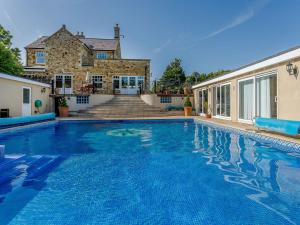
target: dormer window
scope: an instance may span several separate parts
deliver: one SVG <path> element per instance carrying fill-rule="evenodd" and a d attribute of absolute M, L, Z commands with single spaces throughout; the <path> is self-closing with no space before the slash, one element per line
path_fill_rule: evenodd
<path fill-rule="evenodd" d="M 39 51 L 35 53 L 36 57 L 36 64 L 45 64 L 45 53 L 43 52 Z"/>
<path fill-rule="evenodd" d="M 99 59 L 107 59 L 108 58 L 108 54 L 105 52 L 97 52 L 96 54 L 96 58 Z"/>

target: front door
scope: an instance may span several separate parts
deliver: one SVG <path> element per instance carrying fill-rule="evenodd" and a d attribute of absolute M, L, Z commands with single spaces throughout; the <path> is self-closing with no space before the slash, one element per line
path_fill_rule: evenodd
<path fill-rule="evenodd" d="M 29 87 L 23 87 L 22 90 L 22 116 L 30 116 L 31 114 L 31 88 Z"/>

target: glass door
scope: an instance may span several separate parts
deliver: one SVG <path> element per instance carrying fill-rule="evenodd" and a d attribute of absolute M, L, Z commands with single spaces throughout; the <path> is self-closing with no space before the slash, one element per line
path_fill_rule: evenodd
<path fill-rule="evenodd" d="M 200 90 L 199 93 L 199 114 L 202 115 L 207 114 L 208 112 L 208 90 L 206 89 L 204 90 Z"/>
<path fill-rule="evenodd" d="M 206 89 L 207 90 L 203 90 L 203 110 L 204 114 L 207 114 L 208 112 L 208 90 Z"/>
<path fill-rule="evenodd" d="M 256 80 L 256 116 L 258 117 L 271 118 L 277 118 L 277 76 L 275 75 L 268 75 L 266 76 L 257 77 Z"/>
<path fill-rule="evenodd" d="M 217 117 L 225 118 L 229 118 L 230 116 L 230 84 L 226 84 L 222 85 L 213 87 L 213 115 Z"/>
<path fill-rule="evenodd" d="M 199 113 L 202 114 L 203 114 L 203 93 L 201 89 L 199 92 Z"/>
<path fill-rule="evenodd" d="M 251 121 L 254 119 L 254 79 L 252 78 L 250 79 L 239 81 L 239 109 L 239 118 L 240 120 Z"/>

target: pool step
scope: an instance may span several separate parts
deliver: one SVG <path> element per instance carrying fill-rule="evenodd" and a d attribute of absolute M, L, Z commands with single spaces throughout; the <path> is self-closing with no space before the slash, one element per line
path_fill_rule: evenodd
<path fill-rule="evenodd" d="M 14 189 L 18 187 L 24 186 L 28 186 L 34 183 L 43 181 L 50 171 L 59 165 L 65 158 L 61 156 L 41 156 L 21 156 L 13 158 L 9 158 L 7 157 L 0 161 L 0 203 L 5 199 L 5 195 L 10 192 Z"/>
<path fill-rule="evenodd" d="M 32 179 L 37 179 L 37 178 L 46 174 L 59 164 L 64 158 L 60 156 L 52 158 L 46 158 L 48 159 L 41 164 L 40 162 L 39 166 L 34 165 L 35 169 L 32 169 L 32 167 L 29 173 L 28 171 L 28 175 L 27 175 L 25 180 L 24 181 L 23 186 L 28 185 L 28 182 L 34 180 Z"/>

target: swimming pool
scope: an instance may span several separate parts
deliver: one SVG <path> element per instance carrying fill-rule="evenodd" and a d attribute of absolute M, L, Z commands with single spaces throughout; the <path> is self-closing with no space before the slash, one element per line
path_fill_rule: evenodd
<path fill-rule="evenodd" d="M 0 189 L 0 194 L 3 198 L 0 204 L 0 224 L 119 224 L 267 224 L 300 224 L 300 153 L 292 147 L 281 146 L 268 140 L 257 139 L 257 137 L 190 120 L 166 120 L 150 121 L 118 121 L 110 122 L 96 121 L 60 122 L 41 127 L 36 127 L 0 134 L 0 144 L 6 144 L 6 151 L 9 155 L 24 154 L 33 161 L 32 157 L 64 157 L 44 177 L 32 180 L 25 185 L 11 183 L 10 188 Z"/>

